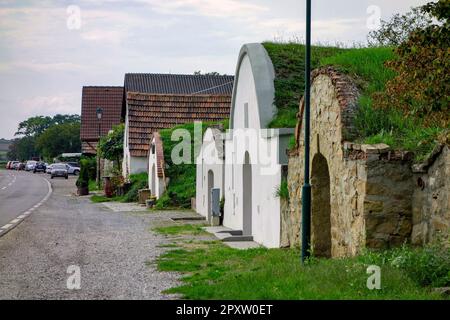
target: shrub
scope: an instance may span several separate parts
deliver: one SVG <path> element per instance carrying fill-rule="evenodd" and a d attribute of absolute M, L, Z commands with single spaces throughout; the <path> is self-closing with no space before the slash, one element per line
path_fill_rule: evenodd
<path fill-rule="evenodd" d="M 89 162 L 87 159 L 83 159 L 80 161 L 81 163 L 80 173 L 76 183 L 76 186 L 80 188 L 84 188 L 89 187 Z"/>
<path fill-rule="evenodd" d="M 123 202 L 134 202 L 138 201 L 138 190 L 147 188 L 148 184 L 148 174 L 146 173 L 141 173 L 139 174 L 134 174 L 130 175 L 130 178 L 131 186 L 128 192 L 124 195 L 123 200 Z"/>
<path fill-rule="evenodd" d="M 426 27 L 428 24 L 429 15 L 423 12 L 422 7 L 416 7 L 403 14 L 395 14 L 387 21 L 382 20 L 380 28 L 369 32 L 367 38 L 369 46 L 397 46 L 408 39 L 409 35 L 414 31 Z"/>
<path fill-rule="evenodd" d="M 450 248 L 445 246 L 444 241 L 437 241 L 422 248 L 413 248 L 405 244 L 399 248 L 379 252 L 375 251 L 368 251 L 360 257 L 361 261 L 369 264 L 384 265 L 389 265 L 402 270 L 406 272 L 410 278 L 422 286 L 442 287 L 450 285 Z"/>
<path fill-rule="evenodd" d="M 289 198 L 289 196 L 288 183 L 286 178 L 283 178 L 279 186 L 276 191 L 275 196 L 281 198 L 279 199 L 284 199 L 288 200 Z"/>
<path fill-rule="evenodd" d="M 435 3 L 430 3 L 422 7 L 421 10 L 435 19 L 436 23 L 429 20 L 427 27 L 413 31 L 407 40 L 399 45 L 395 50 L 396 58 L 386 63 L 387 67 L 394 71 L 396 75 L 393 79 L 387 82 L 385 91 L 374 96 L 376 106 L 385 109 L 390 109 L 394 108 L 402 112 L 404 116 L 423 119 L 423 125 L 446 127 L 450 127 L 450 113 L 449 109 L 450 101 L 450 61 L 449 40 L 450 26 L 448 19 L 450 12 L 450 1 L 442 0 Z"/>

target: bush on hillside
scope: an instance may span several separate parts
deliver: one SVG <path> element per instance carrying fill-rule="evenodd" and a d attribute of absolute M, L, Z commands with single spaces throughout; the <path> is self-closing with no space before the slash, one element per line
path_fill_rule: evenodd
<path fill-rule="evenodd" d="M 275 72 L 275 78 L 274 82 L 275 92 L 275 99 L 274 103 L 278 109 L 277 114 L 269 125 L 269 127 L 276 128 L 288 127 L 292 128 L 296 126 L 297 119 L 296 115 L 298 112 L 300 100 L 304 93 L 305 55 L 305 45 L 292 42 L 288 43 L 264 42 L 263 45 L 267 52 L 274 66 Z M 312 46 L 311 51 L 311 68 L 313 69 L 319 66 L 319 63 L 322 58 L 335 55 L 345 50 L 335 47 L 330 47 Z"/>
<path fill-rule="evenodd" d="M 369 46 L 377 47 L 380 46 L 397 46 L 406 41 L 412 32 L 418 29 L 422 29 L 429 25 L 430 16 L 419 7 L 415 7 L 404 14 L 395 14 L 387 21 L 382 20 L 379 28 L 375 30 L 370 31 L 367 37 Z"/>
<path fill-rule="evenodd" d="M 137 202 L 138 200 L 138 192 L 140 189 L 144 189 L 148 187 L 148 174 L 146 173 L 141 173 L 139 174 L 134 174 L 130 175 L 130 178 L 131 186 L 127 193 L 124 196 L 122 200 L 124 202 Z"/>
<path fill-rule="evenodd" d="M 368 251 L 360 257 L 361 261 L 368 264 L 383 265 L 387 264 L 407 272 L 408 276 L 421 286 L 443 287 L 450 285 L 450 251 L 449 244 L 445 244 L 444 240 L 440 239 L 422 248 L 413 248 L 405 244 L 399 248 L 379 252 L 375 251 Z"/>
<path fill-rule="evenodd" d="M 399 45 L 395 50 L 396 58 L 386 63 L 387 67 L 393 70 L 397 75 L 387 83 L 385 92 L 374 95 L 375 106 L 385 109 L 397 109 L 405 116 L 422 120 L 424 125 L 429 127 L 436 126 L 444 128 L 450 126 L 450 55 L 449 44 L 450 25 L 448 19 L 450 15 L 450 1 L 442 0 L 435 3 L 430 3 L 420 8 L 421 11 L 435 19 L 435 24 L 430 18 L 426 27 L 413 31 L 407 40 Z"/>

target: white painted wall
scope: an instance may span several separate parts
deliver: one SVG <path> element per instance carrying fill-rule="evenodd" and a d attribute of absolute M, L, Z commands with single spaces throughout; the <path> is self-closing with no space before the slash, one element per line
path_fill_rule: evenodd
<path fill-rule="evenodd" d="M 129 131 L 128 111 L 128 107 L 126 106 L 125 124 L 124 133 L 124 145 L 123 149 L 124 151 L 122 167 L 122 174 L 125 179 L 129 176 L 130 160 L 130 154 L 128 145 Z"/>
<path fill-rule="evenodd" d="M 251 164 L 251 183 L 252 187 L 251 198 L 251 219 L 252 223 L 251 234 L 256 242 L 271 248 L 280 246 L 280 217 L 281 213 L 280 200 L 275 194 L 281 182 L 281 168 L 287 158 L 282 156 L 286 149 L 286 142 L 285 129 L 266 129 L 266 125 L 270 122 L 275 108 L 273 104 L 274 94 L 273 82 L 274 78 L 273 67 L 267 54 L 261 45 L 250 44 L 243 47 L 241 51 L 236 70 L 236 77 L 234 85 L 231 114 L 231 126 L 226 136 L 225 147 L 226 152 L 225 179 L 225 191 L 224 226 L 237 230 L 243 230 L 244 214 L 244 207 L 243 172 L 245 153 L 249 153 Z M 246 104 L 248 108 L 248 120 L 244 119 L 246 115 L 245 108 Z M 270 157 L 268 156 L 267 150 L 271 150 Z"/>
<path fill-rule="evenodd" d="M 159 199 L 165 191 L 165 186 L 164 181 L 162 177 L 158 177 L 158 160 L 159 160 L 157 156 L 155 142 L 155 138 L 153 138 L 150 146 L 148 166 L 148 187 L 150 188 L 152 195 Z"/>
<path fill-rule="evenodd" d="M 205 132 L 201 149 L 196 161 L 196 211 L 203 216 L 209 221 L 210 219 L 210 214 L 208 211 L 208 195 L 210 191 L 208 187 L 208 172 L 212 172 L 214 177 L 213 182 L 213 188 L 220 188 L 220 197 L 222 198 L 224 194 L 224 161 L 220 157 L 220 151 L 216 147 L 216 142 L 213 136 L 218 133 L 217 129 L 208 128 Z"/>
<path fill-rule="evenodd" d="M 124 153 L 122 167 L 122 173 L 125 178 L 128 178 L 130 174 L 135 174 L 149 171 L 148 170 L 148 157 L 137 157 L 131 156 L 128 143 L 129 133 L 128 109 L 126 105 L 125 127 L 124 134 Z"/>

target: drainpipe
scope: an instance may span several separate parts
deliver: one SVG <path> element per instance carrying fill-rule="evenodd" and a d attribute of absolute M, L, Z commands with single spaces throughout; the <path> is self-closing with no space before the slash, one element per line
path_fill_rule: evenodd
<path fill-rule="evenodd" d="M 311 0 L 306 0 L 306 35 L 305 66 L 305 97 L 304 101 L 305 105 L 305 123 L 304 140 L 305 144 L 304 155 L 304 183 L 302 189 L 302 245 L 301 260 L 303 264 L 310 254 L 311 222 L 311 192 L 309 162 L 310 164 L 310 75 L 311 41 Z"/>

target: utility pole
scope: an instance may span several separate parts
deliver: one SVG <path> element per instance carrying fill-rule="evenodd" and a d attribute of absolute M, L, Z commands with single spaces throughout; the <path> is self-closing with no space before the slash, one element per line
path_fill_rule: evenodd
<path fill-rule="evenodd" d="M 311 0 L 306 0 L 306 25 L 305 68 L 305 91 L 304 100 L 305 106 L 304 113 L 305 117 L 304 122 L 305 126 L 304 137 L 304 183 L 302 189 L 302 245 L 301 260 L 303 264 L 310 254 L 311 224 L 311 196 L 310 173 L 309 167 L 310 159 L 310 72 L 311 50 Z"/>
<path fill-rule="evenodd" d="M 101 121 L 103 113 L 103 109 L 100 107 L 99 106 L 96 110 L 96 113 L 98 121 L 98 140 L 96 154 L 96 172 L 96 183 L 99 188 L 100 186 L 100 158 L 98 146 L 99 146 L 101 135 Z"/>

